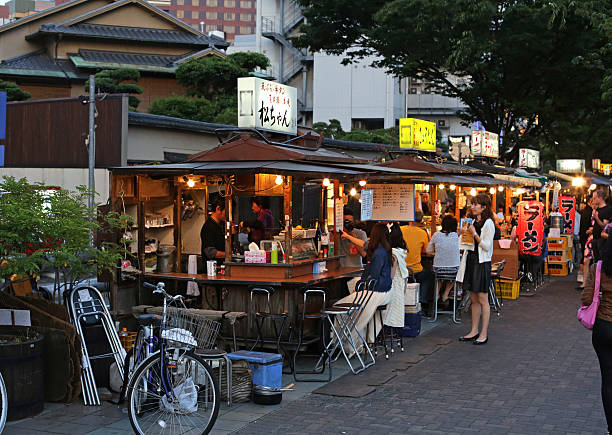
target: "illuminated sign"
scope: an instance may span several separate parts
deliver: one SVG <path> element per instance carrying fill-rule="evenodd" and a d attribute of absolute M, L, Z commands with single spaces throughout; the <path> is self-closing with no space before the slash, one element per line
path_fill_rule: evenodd
<path fill-rule="evenodd" d="M 238 126 L 245 128 L 256 128 L 276 132 L 292 134 L 297 134 L 297 92 L 296 88 L 254 77 L 238 78 Z"/>
<path fill-rule="evenodd" d="M 485 131 L 472 131 L 472 138 L 471 148 L 473 156 L 493 157 L 494 158 L 499 157 L 499 138 L 498 134 Z"/>
<path fill-rule="evenodd" d="M 585 172 L 585 160 L 577 159 L 562 159 L 556 161 L 556 168 L 557 172 L 568 173 L 581 173 Z"/>
<path fill-rule="evenodd" d="M 406 148 L 415 149 L 432 152 L 436 152 L 436 123 L 412 118 L 400 118 L 400 148 Z"/>
<path fill-rule="evenodd" d="M 534 168 L 539 168 L 540 153 L 539 151 L 530 149 L 519 149 L 519 162 L 518 167 Z"/>
<path fill-rule="evenodd" d="M 612 170 L 612 164 L 606 163 L 602 163 L 604 164 L 600 164 L 600 171 L 603 172 L 604 175 L 608 176 L 611 174 Z"/>

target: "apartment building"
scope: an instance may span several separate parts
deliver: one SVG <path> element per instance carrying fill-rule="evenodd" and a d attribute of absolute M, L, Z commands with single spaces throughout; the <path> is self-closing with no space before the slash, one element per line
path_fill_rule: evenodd
<path fill-rule="evenodd" d="M 170 0 L 165 2 L 161 1 L 151 1 L 158 6 L 172 15 L 204 33 L 208 33 L 212 31 L 223 31 L 227 41 L 234 41 L 236 35 L 246 35 L 255 33 L 256 21 L 256 0 Z"/>

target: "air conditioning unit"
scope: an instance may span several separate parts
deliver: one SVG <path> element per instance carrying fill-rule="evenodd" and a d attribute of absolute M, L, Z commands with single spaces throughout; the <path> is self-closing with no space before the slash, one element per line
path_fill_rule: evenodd
<path fill-rule="evenodd" d="M 412 94 L 417 94 L 417 88 L 412 87 L 412 88 L 409 89 L 409 93 Z"/>

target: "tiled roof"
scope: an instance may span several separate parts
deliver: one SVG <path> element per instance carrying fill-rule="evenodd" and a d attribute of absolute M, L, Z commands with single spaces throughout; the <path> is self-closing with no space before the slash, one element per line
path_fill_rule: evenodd
<path fill-rule="evenodd" d="M 11 74 L 58 77 L 75 78 L 86 78 L 87 74 L 80 72 L 73 64 L 70 60 L 64 59 L 53 60 L 44 49 L 36 51 L 5 60 L 0 63 L 0 73 L 7 74 Z"/>
<path fill-rule="evenodd" d="M 219 38 L 206 36 L 206 35 L 199 36 L 178 30 L 133 27 L 82 23 L 68 26 L 58 24 L 48 23 L 41 26 L 38 31 L 26 37 L 26 39 L 33 39 L 45 34 L 59 34 L 98 38 L 161 43 L 203 46 L 215 46 L 219 48 L 223 48 L 228 47 L 229 43 Z"/>
<path fill-rule="evenodd" d="M 161 67 L 172 67 L 174 62 L 182 58 L 184 56 L 172 55 L 146 54 L 108 51 L 79 49 L 79 54 L 82 59 L 88 62 L 111 63 L 137 65 L 147 65 Z"/>

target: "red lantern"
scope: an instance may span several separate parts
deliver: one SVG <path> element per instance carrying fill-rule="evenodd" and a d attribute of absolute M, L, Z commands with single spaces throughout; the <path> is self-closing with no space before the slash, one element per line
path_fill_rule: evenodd
<path fill-rule="evenodd" d="M 564 225 L 563 234 L 573 234 L 575 225 L 576 203 L 575 198 L 567 196 L 560 196 L 559 199 L 559 211 L 563 216 L 565 221 Z"/>

